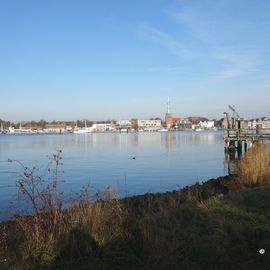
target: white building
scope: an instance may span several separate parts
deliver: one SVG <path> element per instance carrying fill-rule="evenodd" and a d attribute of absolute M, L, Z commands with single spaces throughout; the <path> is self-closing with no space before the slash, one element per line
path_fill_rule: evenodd
<path fill-rule="evenodd" d="M 138 129 L 145 130 L 157 130 L 161 128 L 162 127 L 161 120 L 138 120 Z"/>
<path fill-rule="evenodd" d="M 49 133 L 62 133 L 66 132 L 66 126 L 63 122 L 61 125 L 61 123 L 59 124 L 46 124 L 44 129 L 43 130 L 46 134 L 46 132 Z"/>
<path fill-rule="evenodd" d="M 120 120 L 116 122 L 116 128 L 119 129 L 131 129 L 132 127 L 131 121 L 129 120 Z"/>
<path fill-rule="evenodd" d="M 264 129 L 270 129 L 270 119 L 265 118 L 261 121 L 262 127 Z"/>
<path fill-rule="evenodd" d="M 93 131 L 99 132 L 110 131 L 114 130 L 111 124 L 107 123 L 102 123 L 100 124 L 93 124 L 92 127 Z"/>
<path fill-rule="evenodd" d="M 253 120 L 249 120 L 248 123 L 248 128 L 251 129 L 255 129 L 257 124 L 257 122 L 254 118 Z"/>
<path fill-rule="evenodd" d="M 200 121 L 198 125 L 201 129 L 210 129 L 214 128 L 214 121 Z"/>
<path fill-rule="evenodd" d="M 255 119 L 248 121 L 248 127 L 252 129 L 255 129 L 259 123 L 261 125 L 263 129 L 269 129 L 270 131 L 270 119 L 266 118 L 262 118 L 264 119 Z"/>

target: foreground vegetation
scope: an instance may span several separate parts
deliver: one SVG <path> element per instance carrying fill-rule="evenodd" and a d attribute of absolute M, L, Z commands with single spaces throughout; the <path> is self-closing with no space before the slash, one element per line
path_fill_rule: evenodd
<path fill-rule="evenodd" d="M 240 161 L 239 175 L 218 178 L 177 191 L 160 194 L 149 194 L 122 199 L 102 200 L 92 202 L 84 198 L 74 203 L 70 208 L 63 210 L 59 202 L 59 193 L 55 192 L 56 185 L 54 181 L 51 189 L 47 189 L 48 193 L 41 193 L 43 205 L 42 212 L 40 206 L 36 205 L 35 215 L 17 216 L 15 221 L 6 222 L 1 224 L 0 269 L 108 269 L 208 269 L 269 269 L 270 261 L 270 193 L 269 178 L 264 176 L 269 174 L 270 166 L 260 167 L 260 173 L 256 173 L 257 178 L 244 168 L 249 168 L 248 163 L 255 151 L 261 151 L 260 157 L 270 157 L 269 145 L 250 152 Z M 59 163 L 60 157 L 56 155 L 54 161 Z M 35 180 L 34 175 L 30 173 L 30 179 Z M 259 254 L 261 249 L 265 250 L 265 254 Z"/>

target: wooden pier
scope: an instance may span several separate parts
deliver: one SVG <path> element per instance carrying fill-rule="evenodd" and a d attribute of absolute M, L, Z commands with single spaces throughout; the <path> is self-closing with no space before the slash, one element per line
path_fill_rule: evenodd
<path fill-rule="evenodd" d="M 256 129 L 249 129 L 247 125 L 245 120 L 235 120 L 235 121 L 230 129 L 227 129 L 227 133 L 225 137 L 224 136 L 225 150 L 227 152 L 238 152 L 238 156 L 242 155 L 243 150 L 246 152 L 248 148 L 257 143 L 260 143 L 264 141 L 270 141 L 270 129 L 263 129 L 261 124 L 257 124 Z"/>

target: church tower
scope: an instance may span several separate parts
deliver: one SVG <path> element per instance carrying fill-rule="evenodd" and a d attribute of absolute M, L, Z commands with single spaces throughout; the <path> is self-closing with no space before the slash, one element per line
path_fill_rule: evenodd
<path fill-rule="evenodd" d="M 166 127 L 169 128 L 172 126 L 173 122 L 173 115 L 172 117 L 170 102 L 169 98 L 168 96 L 167 105 L 166 111 L 165 118 Z"/>

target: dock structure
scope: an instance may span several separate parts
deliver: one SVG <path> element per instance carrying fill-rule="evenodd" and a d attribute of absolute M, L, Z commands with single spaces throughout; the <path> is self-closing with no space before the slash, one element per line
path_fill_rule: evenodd
<path fill-rule="evenodd" d="M 260 143 L 264 141 L 270 141 L 270 129 L 263 129 L 261 124 L 256 125 L 256 129 L 252 129 L 248 128 L 247 121 L 245 120 L 232 118 L 232 122 L 230 126 L 228 128 L 225 136 L 224 137 L 225 148 L 225 152 L 237 152 L 239 157 L 242 154 L 243 150 L 246 152 L 248 148 L 255 144 Z"/>

